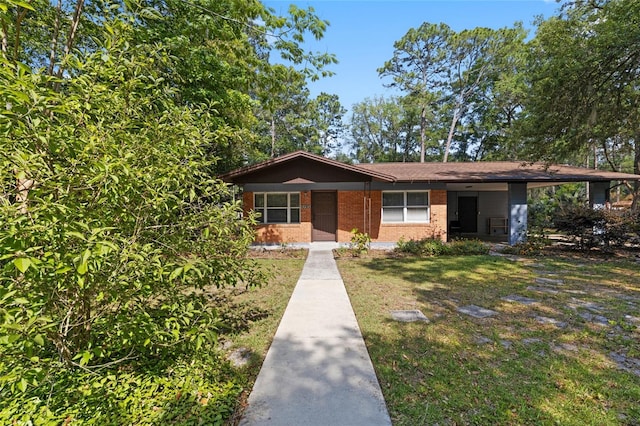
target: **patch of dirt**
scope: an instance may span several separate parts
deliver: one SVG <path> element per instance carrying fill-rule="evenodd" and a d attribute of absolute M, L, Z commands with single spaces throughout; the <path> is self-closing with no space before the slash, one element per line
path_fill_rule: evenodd
<path fill-rule="evenodd" d="M 335 258 L 343 258 L 347 259 L 354 258 L 375 259 L 380 258 L 395 258 L 412 257 L 416 257 L 413 255 L 398 252 L 394 250 L 382 249 L 371 249 L 366 252 L 359 255 L 360 256 L 355 256 L 347 249 L 337 249 L 333 251 Z"/>
<path fill-rule="evenodd" d="M 526 258 L 545 257 L 561 257 L 574 260 L 599 262 L 604 261 L 609 261 L 613 259 L 635 261 L 640 263 L 640 247 L 616 248 L 605 250 L 598 248 L 594 248 L 588 251 L 577 250 L 574 246 L 563 244 L 556 244 L 543 248 L 538 253 L 530 255 L 522 255 Z M 306 259 L 308 253 L 308 249 L 282 248 L 252 248 L 247 254 L 247 258 L 256 259 Z M 406 258 L 417 257 L 414 255 L 386 249 L 371 249 L 355 257 L 349 249 L 334 249 L 334 258 L 370 258 L 374 259 L 381 258 Z"/>
<path fill-rule="evenodd" d="M 255 259 L 306 259 L 308 253 L 308 249 L 299 249 L 277 248 L 273 249 L 257 248 L 252 248 L 247 254 L 246 258 Z"/>

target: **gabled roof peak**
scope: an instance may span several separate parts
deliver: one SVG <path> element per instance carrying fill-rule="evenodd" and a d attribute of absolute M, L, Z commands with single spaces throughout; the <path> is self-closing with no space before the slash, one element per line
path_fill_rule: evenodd
<path fill-rule="evenodd" d="M 339 169 L 364 176 L 372 180 L 391 182 L 395 181 L 394 176 L 373 170 L 367 170 L 356 165 L 352 165 L 311 153 L 305 151 L 299 150 L 255 164 L 240 168 L 220 176 L 221 179 L 228 182 L 233 182 L 237 179 L 247 175 L 269 169 L 295 160 L 306 159 L 316 163 Z"/>

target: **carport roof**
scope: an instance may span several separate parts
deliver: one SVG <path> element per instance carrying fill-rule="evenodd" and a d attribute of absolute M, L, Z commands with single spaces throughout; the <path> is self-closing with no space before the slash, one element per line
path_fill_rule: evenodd
<path fill-rule="evenodd" d="M 319 167 L 342 171 L 359 176 L 363 179 L 387 182 L 495 183 L 502 182 L 535 182 L 540 183 L 598 181 L 640 180 L 640 175 L 597 170 L 571 166 L 517 161 L 489 162 L 459 162 L 395 163 L 347 164 L 303 151 L 296 151 L 267 161 L 238 169 L 221 176 L 224 181 L 235 183 L 245 183 L 251 181 L 252 175 L 264 177 L 270 174 L 287 167 L 287 163 L 294 164 L 294 160 L 304 160 L 312 163 Z"/>
<path fill-rule="evenodd" d="M 417 163 L 387 163 L 365 164 L 358 165 L 363 169 L 391 175 L 399 182 L 443 182 L 447 183 L 464 182 L 571 182 L 594 181 L 629 180 L 640 180 L 640 175 L 613 172 L 602 170 L 596 170 L 565 165 L 561 165 L 512 161 L 496 162 L 481 162 Z"/>

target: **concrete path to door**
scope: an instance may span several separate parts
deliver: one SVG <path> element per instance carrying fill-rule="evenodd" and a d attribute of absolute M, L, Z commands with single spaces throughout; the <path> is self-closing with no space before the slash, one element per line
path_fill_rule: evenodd
<path fill-rule="evenodd" d="M 332 253 L 335 243 L 312 243 L 301 275 L 289 302 L 248 401 L 248 406 L 240 423 L 243 426 L 328 425 L 362 426 L 392 425 L 380 387 L 351 305 Z"/>

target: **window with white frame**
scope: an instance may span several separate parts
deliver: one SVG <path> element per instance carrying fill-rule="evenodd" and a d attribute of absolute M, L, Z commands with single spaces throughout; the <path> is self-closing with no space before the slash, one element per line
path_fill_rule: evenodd
<path fill-rule="evenodd" d="M 382 194 L 382 223 L 425 223 L 429 222 L 429 191 L 384 191 Z"/>
<path fill-rule="evenodd" d="M 259 213 L 258 222 L 261 223 L 300 223 L 300 193 L 274 193 L 254 193 L 254 210 Z"/>

